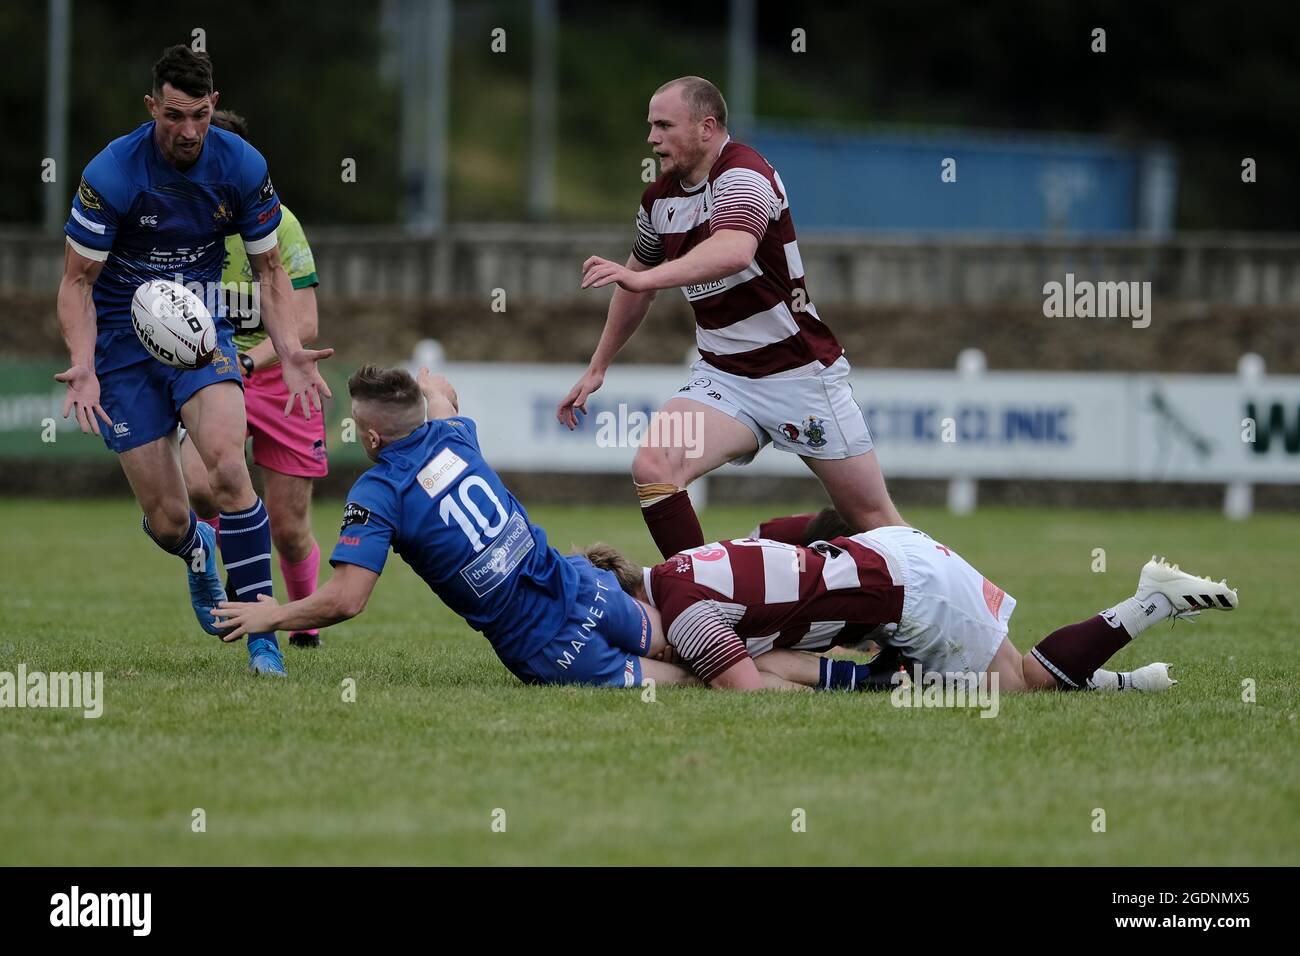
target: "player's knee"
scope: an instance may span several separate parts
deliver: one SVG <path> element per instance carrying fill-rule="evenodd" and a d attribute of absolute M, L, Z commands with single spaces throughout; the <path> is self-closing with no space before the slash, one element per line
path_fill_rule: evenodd
<path fill-rule="evenodd" d="M 299 515 L 270 514 L 272 542 L 277 552 L 288 560 L 294 562 L 302 560 L 310 553 L 312 538 L 310 525 Z"/>
<path fill-rule="evenodd" d="M 639 449 L 634 458 L 632 466 L 633 481 L 639 484 L 669 483 L 684 487 L 685 480 L 679 461 L 675 461 L 670 449 L 646 446 Z"/>
<path fill-rule="evenodd" d="M 150 530 L 155 538 L 162 542 L 179 541 L 189 527 L 189 518 L 190 510 L 186 501 L 169 499 L 150 503 L 145 510 Z"/>
<path fill-rule="evenodd" d="M 188 489 L 190 508 L 201 518 L 211 518 L 216 516 L 220 509 L 208 488 L 204 487 L 201 491 L 193 488 Z"/>
<path fill-rule="evenodd" d="M 208 478 L 212 496 L 219 502 L 232 496 L 239 496 L 250 484 L 247 467 L 243 455 L 243 450 L 241 446 L 234 451 L 218 455 L 216 461 L 209 466 Z"/>

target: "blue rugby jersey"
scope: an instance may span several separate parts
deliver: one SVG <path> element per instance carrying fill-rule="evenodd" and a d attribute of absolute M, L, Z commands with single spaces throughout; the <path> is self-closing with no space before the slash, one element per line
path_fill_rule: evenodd
<path fill-rule="evenodd" d="M 130 304 L 136 288 L 145 281 L 164 279 L 205 285 L 203 297 L 216 320 L 224 315 L 224 303 L 217 293 L 225 256 L 225 236 L 239 233 L 253 255 L 274 247 L 281 217 L 280 204 L 261 153 L 239 136 L 211 126 L 195 163 L 182 173 L 163 157 L 154 140 L 153 121 L 110 143 L 86 166 L 64 231 L 77 253 L 105 263 L 92 292 L 100 332 L 130 327 Z"/>
<path fill-rule="evenodd" d="M 378 462 L 359 478 L 349 494 L 338 542 L 331 555 L 330 564 L 349 563 L 382 573 L 390 546 L 453 611 L 486 636 L 506 663 L 526 661 L 560 631 L 572 609 L 578 592 L 579 574 L 574 565 L 549 546 L 544 530 L 530 523 L 527 513 L 481 456 L 474 422 L 464 416 L 426 422 L 406 437 L 382 449 Z"/>

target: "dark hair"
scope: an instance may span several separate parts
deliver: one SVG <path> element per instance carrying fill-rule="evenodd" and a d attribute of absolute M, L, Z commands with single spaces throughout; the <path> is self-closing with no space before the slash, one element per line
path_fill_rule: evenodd
<path fill-rule="evenodd" d="M 197 52 L 184 44 L 176 44 L 165 49 L 153 66 L 153 93 L 161 93 L 164 84 L 169 83 L 176 89 L 194 97 L 203 97 L 213 92 L 213 73 L 211 60 L 206 52 Z"/>
<path fill-rule="evenodd" d="M 713 116 L 721 128 L 726 129 L 728 116 L 726 103 L 720 91 L 712 82 L 697 76 L 683 76 L 665 83 L 656 91 L 656 95 L 676 86 L 680 86 L 683 99 L 689 108 L 692 121 L 699 122 L 709 116 Z"/>
<path fill-rule="evenodd" d="M 355 400 L 373 402 L 400 407 L 415 405 L 422 399 L 422 393 L 417 382 L 406 370 L 399 368 L 384 368 L 368 364 L 360 367 L 349 379 L 347 384 L 350 396 Z"/>
<path fill-rule="evenodd" d="M 227 110 L 218 110 L 213 114 L 211 123 L 219 128 L 236 134 L 245 140 L 249 139 L 247 120 L 240 114 Z"/>
<path fill-rule="evenodd" d="M 806 530 L 804 544 L 809 544 L 815 541 L 832 539 L 853 534 L 853 529 L 848 526 L 834 508 L 828 507 L 817 513 L 809 523 Z"/>

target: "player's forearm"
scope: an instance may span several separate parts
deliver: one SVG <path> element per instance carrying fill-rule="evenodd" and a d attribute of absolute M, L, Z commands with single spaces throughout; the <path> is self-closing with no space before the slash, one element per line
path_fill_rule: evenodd
<path fill-rule="evenodd" d="M 616 287 L 614 291 L 604 328 L 590 363 L 591 368 L 605 371 L 618 353 L 636 331 L 644 320 L 653 301 L 654 293 L 635 293 Z"/>
<path fill-rule="evenodd" d="M 56 309 L 62 336 L 71 358 L 71 365 L 93 368 L 97 330 L 96 315 L 92 297 L 92 285 L 83 277 L 71 278 L 65 277 L 60 282 L 56 302 Z"/>
<path fill-rule="evenodd" d="M 306 598 L 280 606 L 276 611 L 274 629 L 282 631 L 294 631 L 325 627 L 348 620 L 356 616 L 360 609 L 352 605 L 338 589 L 330 587 L 328 583 Z"/>
<path fill-rule="evenodd" d="M 316 340 L 318 333 L 318 317 L 314 289 L 309 287 L 304 289 L 294 289 L 291 294 L 300 342 L 304 347 Z M 253 360 L 254 370 L 258 371 L 280 364 L 274 344 L 269 337 L 264 339 L 245 353 Z"/>
<path fill-rule="evenodd" d="M 292 302 L 292 287 L 287 275 L 277 261 L 274 267 L 267 270 L 269 274 L 256 277 L 261 281 L 262 306 L 262 321 L 275 352 L 280 361 L 302 349 Z"/>
<path fill-rule="evenodd" d="M 748 234 L 732 230 L 724 230 L 706 240 L 679 258 L 666 261 L 644 273 L 644 277 L 654 290 L 706 283 L 730 276 L 746 268 L 752 260 L 754 244 Z"/>

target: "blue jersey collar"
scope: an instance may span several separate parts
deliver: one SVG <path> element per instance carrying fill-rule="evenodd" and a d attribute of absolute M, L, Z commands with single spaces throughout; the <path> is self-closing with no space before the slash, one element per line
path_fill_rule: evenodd
<path fill-rule="evenodd" d="M 392 454 L 393 459 L 417 446 L 424 438 L 430 423 L 426 421 L 423 425 L 419 426 L 406 436 L 385 446 L 379 453 L 379 460 L 384 461 Z"/>

